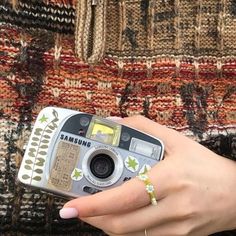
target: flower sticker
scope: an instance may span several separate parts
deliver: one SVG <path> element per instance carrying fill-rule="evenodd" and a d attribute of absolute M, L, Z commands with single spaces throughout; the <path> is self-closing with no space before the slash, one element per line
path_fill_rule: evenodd
<path fill-rule="evenodd" d="M 136 172 L 139 168 L 139 163 L 138 161 L 135 157 L 129 156 L 125 159 L 125 166 L 128 170 L 132 172 Z"/>
<path fill-rule="evenodd" d="M 75 181 L 79 181 L 80 180 L 83 178 L 83 173 L 81 169 L 75 168 L 72 173 L 71 175 L 71 179 Z"/>
<path fill-rule="evenodd" d="M 142 168 L 140 169 L 139 174 L 146 174 L 151 168 L 151 166 L 147 164 L 144 164 Z"/>

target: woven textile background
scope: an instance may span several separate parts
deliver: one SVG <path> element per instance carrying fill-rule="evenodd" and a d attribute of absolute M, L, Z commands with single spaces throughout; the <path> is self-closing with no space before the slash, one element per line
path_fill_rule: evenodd
<path fill-rule="evenodd" d="M 76 220 L 61 220 L 57 212 L 63 205 L 64 201 L 36 190 L 25 188 L 15 181 L 17 173 L 23 154 L 23 147 L 27 142 L 35 118 L 40 109 L 49 105 L 70 108 L 103 116 L 127 116 L 142 114 L 155 121 L 173 128 L 189 136 L 223 156 L 236 160 L 236 0 L 230 0 L 107 0 L 107 9 L 105 55 L 102 61 L 95 65 L 89 65 L 75 56 L 75 41 L 74 37 L 76 13 L 74 0 L 24 0 L 16 1 L 0 0 L 0 235 L 104 235 L 100 231 Z M 236 235 L 232 230 L 218 235 Z"/>

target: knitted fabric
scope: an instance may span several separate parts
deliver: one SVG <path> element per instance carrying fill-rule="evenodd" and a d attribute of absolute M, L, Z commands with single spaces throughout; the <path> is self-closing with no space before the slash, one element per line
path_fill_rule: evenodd
<path fill-rule="evenodd" d="M 236 45 L 235 41 L 236 29 L 236 4 L 234 0 L 200 0 L 196 1 L 182 0 L 141 0 L 137 1 L 127 0 L 107 0 L 106 11 L 106 28 L 102 38 L 104 44 L 102 57 L 98 63 L 89 64 L 78 58 L 78 44 L 75 45 L 75 31 L 78 32 L 78 13 L 73 0 L 28 0 L 14 1 L 0 0 L 0 235 L 104 235 L 100 231 L 76 220 L 61 220 L 57 212 L 65 201 L 37 190 L 26 188 L 15 181 L 17 173 L 23 154 L 23 148 L 27 141 L 34 121 L 39 111 L 44 107 L 50 105 L 69 108 L 103 116 L 129 116 L 141 114 L 157 122 L 175 129 L 190 137 L 223 156 L 236 160 Z M 220 235 L 236 235 L 233 231 L 218 234 Z M 89 47 L 96 47 L 92 40 Z"/>

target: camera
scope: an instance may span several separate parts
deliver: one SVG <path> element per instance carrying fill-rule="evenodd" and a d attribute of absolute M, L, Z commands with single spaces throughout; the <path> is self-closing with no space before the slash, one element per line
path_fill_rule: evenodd
<path fill-rule="evenodd" d="M 18 180 L 26 185 L 39 188 L 48 192 L 58 195 L 70 197 L 75 197 L 92 194 L 117 186 L 141 173 L 145 173 L 154 165 L 163 159 L 164 147 L 161 140 L 129 127 L 94 115 L 68 109 L 53 107 L 46 107 L 39 113 L 32 131 L 18 174 Z"/>

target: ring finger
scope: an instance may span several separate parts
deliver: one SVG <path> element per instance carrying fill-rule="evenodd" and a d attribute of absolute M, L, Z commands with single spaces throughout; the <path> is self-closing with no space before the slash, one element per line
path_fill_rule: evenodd
<path fill-rule="evenodd" d="M 178 220 L 180 216 L 181 209 L 177 208 L 175 202 L 172 197 L 167 197 L 157 202 L 159 204 L 156 206 L 148 205 L 148 206 L 129 212 L 121 214 L 92 217 L 80 218 L 84 221 L 96 227 L 108 232 L 112 232 L 118 234 L 125 234 L 135 232 L 141 230 L 145 228 L 151 228 L 157 225 L 160 225 L 164 223 L 171 222 Z M 173 210 L 167 210 L 171 208 Z"/>
<path fill-rule="evenodd" d="M 194 236 L 205 235 L 209 235 L 203 230 L 205 229 L 201 229 L 198 231 L 193 231 L 191 230 L 190 225 L 188 221 L 175 221 L 173 222 L 165 223 L 161 225 L 154 227 L 140 230 L 140 231 L 124 234 L 114 234 L 109 232 L 105 232 L 107 235 L 112 236 L 168 236 L 166 235 L 170 236 L 189 235 Z"/>

